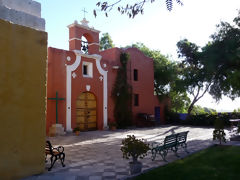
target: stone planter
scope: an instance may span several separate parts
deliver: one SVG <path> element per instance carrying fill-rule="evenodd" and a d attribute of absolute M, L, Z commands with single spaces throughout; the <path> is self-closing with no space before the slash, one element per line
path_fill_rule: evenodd
<path fill-rule="evenodd" d="M 142 169 L 142 163 L 138 161 L 134 162 L 129 162 L 130 169 L 130 173 L 131 175 L 141 173 Z"/>

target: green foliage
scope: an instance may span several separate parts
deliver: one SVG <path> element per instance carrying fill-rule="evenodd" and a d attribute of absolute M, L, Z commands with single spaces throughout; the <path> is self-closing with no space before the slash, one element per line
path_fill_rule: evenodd
<path fill-rule="evenodd" d="M 182 40 L 177 43 L 179 58 L 183 59 L 182 60 L 181 64 L 179 66 L 181 74 L 181 78 L 176 82 L 176 86 L 179 87 L 184 90 L 187 90 L 188 93 L 193 96 L 193 98 L 188 108 L 188 115 L 190 115 L 195 103 L 204 96 L 206 92 L 208 92 L 209 88 L 212 83 L 212 76 L 205 71 L 205 67 L 201 60 L 202 56 L 201 52 L 196 44 L 190 42 L 186 39 Z"/>
<path fill-rule="evenodd" d="M 213 112 L 212 114 L 206 114 L 190 115 L 188 119 L 184 120 L 181 120 L 178 113 L 175 113 L 167 111 L 165 112 L 166 116 L 166 120 L 168 124 L 188 125 L 195 126 L 211 126 L 213 127 L 215 122 L 219 115 L 220 116 L 221 116 L 222 121 L 224 121 L 224 123 L 226 126 L 230 126 L 230 122 L 229 119 L 236 119 L 236 118 L 240 119 L 240 113 L 221 113 L 221 114 Z"/>
<path fill-rule="evenodd" d="M 147 151 L 150 150 L 149 145 L 149 144 L 144 143 L 144 139 L 138 139 L 133 135 L 128 135 L 122 142 L 121 150 L 123 154 L 123 158 L 129 159 L 131 157 L 134 163 L 135 162 L 139 159 L 138 158 L 144 159 L 143 158 L 147 155 Z"/>
<path fill-rule="evenodd" d="M 215 128 L 213 132 L 213 140 L 219 140 L 220 145 L 223 143 L 221 142 L 225 142 L 226 144 L 226 139 L 225 137 L 226 135 L 224 131 L 224 122 L 221 118 L 221 116 L 220 116 L 216 118 L 214 126 L 215 126 Z"/>
<path fill-rule="evenodd" d="M 210 108 L 204 107 L 202 107 L 198 105 L 194 106 L 194 107 L 192 111 L 192 114 L 196 115 L 199 114 L 212 114 L 217 113 L 216 110 Z"/>
<path fill-rule="evenodd" d="M 236 112 L 240 112 L 240 108 L 236 109 L 235 108 L 233 112 L 238 113 Z"/>
<path fill-rule="evenodd" d="M 190 103 L 190 98 L 188 97 L 186 92 L 182 92 L 172 91 L 170 93 L 171 103 L 171 111 L 178 113 L 186 113 L 187 111 L 187 109 Z"/>
<path fill-rule="evenodd" d="M 195 44 L 190 42 L 186 39 L 182 40 L 177 43 L 179 57 L 182 58 L 182 62 L 180 66 L 181 70 L 181 79 L 176 83 L 178 87 L 184 87 L 189 94 L 193 96 L 193 99 L 188 109 L 188 114 L 190 114 L 195 104 L 199 99 L 203 97 L 206 92 L 209 92 L 216 101 L 219 101 L 223 95 L 229 96 L 232 100 L 240 95 L 240 47 L 240 10 L 238 16 L 234 20 L 234 26 L 226 22 L 221 22 L 221 24 L 217 26 L 217 32 L 211 36 L 213 40 L 206 45 L 206 46 L 201 49 Z"/>
<path fill-rule="evenodd" d="M 113 42 L 110 35 L 107 33 L 103 33 L 101 38 L 100 41 L 100 50 L 105 50 L 111 48 L 115 47 L 114 46 Z"/>
<path fill-rule="evenodd" d="M 240 10 L 238 15 L 233 21 L 233 26 L 229 23 L 225 22 L 221 22 L 217 27 L 217 32 L 212 35 L 212 41 L 207 44 L 202 50 L 203 58 L 202 62 L 207 66 L 206 70 L 214 75 L 213 78 L 213 83 L 210 89 L 210 93 L 215 100 L 219 101 L 222 97 L 222 95 L 226 95 L 232 99 L 234 99 L 240 95 L 240 48 Z"/>
<path fill-rule="evenodd" d="M 127 79 L 127 63 L 129 59 L 129 54 L 125 53 L 121 53 L 120 57 L 120 61 L 121 65 L 118 70 L 117 75 L 114 86 L 113 85 L 112 96 L 115 104 L 114 109 L 114 117 L 116 121 L 118 129 L 119 128 L 126 128 L 126 127 L 131 125 L 132 121 L 132 114 L 131 105 L 132 95 L 131 86 L 128 84 Z"/>
<path fill-rule="evenodd" d="M 73 132 L 81 131 L 80 130 L 80 128 L 79 127 L 75 127 L 73 130 Z"/>
<path fill-rule="evenodd" d="M 172 179 L 181 180 L 229 180 L 240 179 L 239 167 L 240 161 L 239 155 L 240 147 L 236 146 L 214 146 L 193 154 L 187 157 L 167 164 L 156 168 L 133 178 L 133 179 L 138 180 L 156 180 L 160 179 L 167 180 L 174 180 Z M 200 144 L 205 143 L 200 141 L 198 143 Z"/>

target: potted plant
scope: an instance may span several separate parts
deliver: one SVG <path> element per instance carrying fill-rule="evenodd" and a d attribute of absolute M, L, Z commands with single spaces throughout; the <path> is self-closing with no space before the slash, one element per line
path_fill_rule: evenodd
<path fill-rule="evenodd" d="M 224 142 L 226 143 L 226 139 L 225 137 L 226 135 L 224 131 L 224 124 L 223 120 L 219 117 L 217 117 L 215 121 L 215 125 L 214 123 L 215 128 L 213 132 L 213 140 L 218 140 L 221 146 L 222 142 Z"/>
<path fill-rule="evenodd" d="M 150 150 L 149 146 L 150 145 L 146 143 L 145 144 L 144 139 L 138 139 L 133 135 L 128 135 L 122 142 L 121 150 L 123 154 L 123 158 L 127 158 L 126 159 L 132 158 L 132 160 L 133 161 L 129 162 L 130 168 L 130 173 L 132 174 L 136 174 L 141 172 L 142 168 L 142 163 L 138 161 L 138 157 L 139 158 L 143 159 L 147 154 L 147 151 Z"/>
<path fill-rule="evenodd" d="M 109 129 L 112 130 L 116 130 L 117 124 L 115 121 L 111 121 L 107 124 L 109 125 Z"/>
<path fill-rule="evenodd" d="M 74 133 L 78 136 L 80 133 L 80 128 L 79 127 L 75 127 L 73 130 Z"/>

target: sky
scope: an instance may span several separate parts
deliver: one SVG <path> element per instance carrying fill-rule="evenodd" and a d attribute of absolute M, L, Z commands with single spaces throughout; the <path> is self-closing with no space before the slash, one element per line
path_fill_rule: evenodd
<path fill-rule="evenodd" d="M 183 6 L 178 5 L 174 0 L 173 6 L 173 10 L 170 12 L 166 9 L 165 0 L 155 0 L 154 4 L 149 3 L 145 7 L 143 15 L 138 15 L 133 19 L 129 19 L 126 15 L 122 15 L 116 10 L 117 6 L 109 13 L 109 17 L 105 17 L 105 15 L 98 10 L 96 19 L 93 14 L 93 10 L 97 8 L 96 4 L 99 0 L 34 0 L 41 3 L 42 7 L 42 16 L 46 21 L 46 32 L 48 32 L 48 46 L 68 50 L 68 30 L 67 26 L 76 20 L 79 22 L 83 19 L 84 15 L 83 11 L 84 7 L 88 13 L 85 14 L 86 18 L 89 22 L 89 26 L 101 31 L 100 38 L 102 33 L 109 32 L 115 46 L 120 47 L 133 44 L 137 42 L 141 42 L 151 49 L 160 50 L 162 54 L 170 56 L 172 60 L 177 60 L 177 52 L 176 43 L 180 40 L 186 38 L 190 41 L 195 43 L 200 46 L 203 46 L 211 39 L 208 37 L 216 31 L 216 25 L 220 23 L 220 21 L 225 21 L 232 23 L 233 18 L 237 16 L 237 9 L 240 9 L 240 0 L 182 0 Z M 240 108 L 240 98 L 236 99 L 233 101 L 225 97 L 217 104 L 215 102 L 210 95 L 206 95 L 196 104 L 205 107 L 213 108 L 219 111 L 231 111 L 234 109 Z M 122 0 L 123 2 L 135 2 L 132 0 Z M 110 0 L 114 2 L 116 0 Z"/>

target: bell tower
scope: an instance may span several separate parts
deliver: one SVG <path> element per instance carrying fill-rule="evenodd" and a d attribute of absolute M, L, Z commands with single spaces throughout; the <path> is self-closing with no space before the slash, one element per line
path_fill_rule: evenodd
<path fill-rule="evenodd" d="M 69 30 L 69 50 L 79 50 L 87 54 L 99 54 L 99 35 L 100 31 L 96 30 L 92 27 L 89 27 L 88 24 L 89 23 L 86 19 L 84 17 L 80 24 L 76 21 L 68 26 Z"/>

